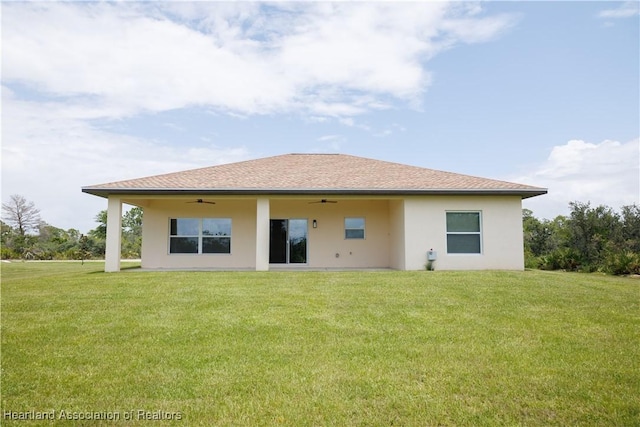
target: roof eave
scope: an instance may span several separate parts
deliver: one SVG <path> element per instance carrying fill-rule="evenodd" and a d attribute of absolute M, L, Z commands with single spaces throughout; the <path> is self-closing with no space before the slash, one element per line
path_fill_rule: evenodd
<path fill-rule="evenodd" d="M 101 188 L 83 187 L 82 192 L 106 198 L 110 195 L 121 195 L 125 196 L 138 195 L 155 195 L 159 196 L 182 195 L 310 195 L 376 195 L 380 196 L 391 195 L 486 195 L 519 196 L 523 199 L 547 194 L 547 188 L 515 189 L 516 188 L 495 189 L 375 189 L 280 189 L 246 188 L 205 189 L 191 188 L 177 188 L 173 189 L 163 188 L 135 188 L 131 189 L 117 188 Z"/>

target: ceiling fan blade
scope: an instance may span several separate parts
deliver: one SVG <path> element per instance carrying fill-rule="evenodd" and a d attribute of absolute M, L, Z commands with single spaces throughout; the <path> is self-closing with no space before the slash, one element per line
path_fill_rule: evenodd
<path fill-rule="evenodd" d="M 190 203 L 207 204 L 217 204 L 214 202 L 210 201 L 206 201 L 202 199 L 196 199 L 196 200 L 187 202 L 185 203 Z"/>
<path fill-rule="evenodd" d="M 318 204 L 318 203 L 322 204 L 331 203 L 337 203 L 337 201 L 330 200 L 324 199 L 322 199 L 318 201 L 309 202 L 309 204 Z"/>

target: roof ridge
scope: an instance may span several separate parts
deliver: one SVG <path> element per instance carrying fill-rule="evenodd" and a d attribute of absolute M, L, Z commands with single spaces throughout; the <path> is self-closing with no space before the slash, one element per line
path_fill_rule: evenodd
<path fill-rule="evenodd" d="M 294 153 L 296 152 L 292 153 L 284 154 L 283 156 L 289 155 L 291 156 L 295 155 L 296 156 L 341 156 L 346 154 L 340 153 Z M 277 156 L 272 156 L 275 157 L 279 157 Z"/>

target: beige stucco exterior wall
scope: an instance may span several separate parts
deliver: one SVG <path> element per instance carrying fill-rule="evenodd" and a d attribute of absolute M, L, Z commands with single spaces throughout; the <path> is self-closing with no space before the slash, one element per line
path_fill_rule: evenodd
<path fill-rule="evenodd" d="M 434 266 L 437 270 L 506 269 L 520 270 L 524 269 L 521 212 L 521 199 L 517 196 L 420 196 L 401 198 L 363 198 L 335 199 L 339 203 L 308 203 L 321 198 L 284 197 L 261 199 L 260 208 L 257 198 L 233 198 L 215 197 L 216 205 L 189 203 L 185 200 L 169 199 L 157 199 L 144 201 L 142 264 L 144 268 L 184 268 L 263 269 L 275 267 L 268 265 L 267 233 L 269 219 L 308 219 L 308 264 L 276 265 L 280 268 L 392 268 L 402 270 L 421 270 L 425 268 L 427 250 L 433 249 L 439 254 Z M 168 254 L 169 218 L 212 218 L 232 218 L 232 233 L 231 254 Z M 446 254 L 446 211 L 481 211 L 482 253 L 478 255 Z M 364 217 L 366 222 L 365 240 L 344 238 L 344 217 Z M 312 223 L 315 218 L 318 225 L 314 230 Z"/>
<path fill-rule="evenodd" d="M 440 270 L 504 269 L 509 270 L 524 270 L 521 200 L 519 196 L 431 196 L 427 197 L 408 197 L 404 203 L 405 237 L 405 269 L 410 270 L 425 269 L 426 259 L 426 251 L 430 249 L 437 251 L 438 258 L 434 265 L 435 269 Z M 447 254 L 446 241 L 446 211 L 481 211 L 482 254 Z"/>
<path fill-rule="evenodd" d="M 389 217 L 390 239 L 390 249 L 389 266 L 394 269 L 401 270 L 405 269 L 406 256 L 405 247 L 405 222 L 404 199 L 398 199 L 396 200 L 389 200 Z"/>
<path fill-rule="evenodd" d="M 144 206 L 142 248 L 142 268 L 205 268 L 238 269 L 256 269 L 256 220 L 257 204 L 256 199 L 216 199 L 216 205 L 191 203 L 184 203 L 188 200 L 163 200 L 159 199 L 150 201 Z M 231 254 L 169 254 L 169 224 L 170 218 L 232 218 Z"/>
<path fill-rule="evenodd" d="M 228 199 L 217 197 L 215 205 L 185 203 L 186 200 L 150 200 L 144 206 L 142 268 L 188 268 L 253 269 L 264 269 L 264 265 L 256 262 L 264 256 L 264 237 L 256 239 L 258 212 L 262 218 L 267 218 L 266 229 L 268 229 L 268 219 L 308 219 L 308 264 L 276 265 L 281 268 L 309 267 L 314 268 L 389 268 L 389 200 L 341 200 L 335 204 L 308 203 L 319 199 L 275 198 L 268 199 L 268 216 L 264 216 L 264 205 L 259 211 L 257 199 Z M 232 233 L 231 254 L 168 254 L 169 218 L 214 218 L 232 218 Z M 365 217 L 366 233 L 364 240 L 344 238 L 344 217 Z M 319 227 L 314 229 L 311 222 L 315 219 Z"/>
<path fill-rule="evenodd" d="M 389 268 L 389 215 L 388 200 L 346 199 L 340 199 L 338 203 L 331 203 L 323 204 L 310 202 L 319 199 L 271 199 L 271 219 L 308 219 L 308 262 L 307 267 L 316 268 Z M 344 239 L 344 221 L 344 217 L 365 217 L 365 239 Z M 317 228 L 312 228 L 312 222 L 315 218 L 317 222 Z M 290 265 L 292 269 L 297 265 Z"/>

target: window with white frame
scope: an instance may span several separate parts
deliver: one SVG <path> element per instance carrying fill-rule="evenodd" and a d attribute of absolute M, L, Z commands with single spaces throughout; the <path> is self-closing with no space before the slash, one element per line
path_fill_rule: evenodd
<path fill-rule="evenodd" d="M 471 212 L 446 212 L 446 219 L 447 243 L 447 253 L 452 254 L 482 254 L 481 217 L 480 211 Z"/>
<path fill-rule="evenodd" d="M 227 218 L 170 218 L 169 254 L 229 254 L 231 245 L 231 219 Z"/>
<path fill-rule="evenodd" d="M 365 239 L 365 219 L 360 217 L 353 217 L 351 218 L 345 218 L 345 239 Z"/>

